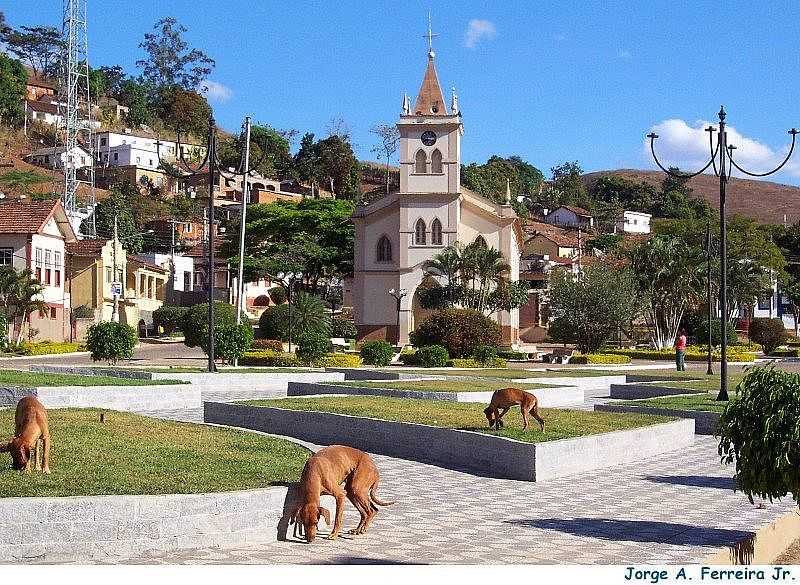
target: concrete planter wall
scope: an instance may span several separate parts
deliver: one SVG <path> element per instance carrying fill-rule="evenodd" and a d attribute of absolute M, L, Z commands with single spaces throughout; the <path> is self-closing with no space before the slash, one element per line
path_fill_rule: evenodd
<path fill-rule="evenodd" d="M 31 366 L 29 369 L 34 372 L 66 374 L 86 376 L 109 376 L 129 379 L 152 380 L 154 375 L 150 372 L 144 371 L 119 369 L 87 366 L 44 366 Z"/>
<path fill-rule="evenodd" d="M 384 388 L 369 388 L 353 386 L 343 386 L 320 383 L 289 382 L 286 396 L 308 396 L 326 394 L 363 395 L 450 401 L 455 402 L 480 403 L 489 403 L 494 391 L 480 392 L 441 392 Z M 584 402 L 584 390 L 572 387 L 533 388 L 528 390 L 538 398 L 540 407 L 549 408 L 579 404 Z"/>
<path fill-rule="evenodd" d="M 614 384 L 623 384 L 627 381 L 625 375 L 607 375 L 609 376 L 561 377 L 553 377 L 529 378 L 517 380 L 513 380 L 513 384 L 518 385 L 523 385 L 529 383 L 533 383 L 549 385 L 557 385 L 574 386 L 584 391 L 588 391 L 592 396 L 607 396 L 611 385 Z"/>
<path fill-rule="evenodd" d="M 37 397 L 46 408 L 102 408 L 123 411 L 131 411 L 198 408 L 202 405 L 200 389 L 187 384 L 175 385 L 123 386 L 99 386 L 83 387 L 79 386 L 20 388 L 0 388 L 0 407 L 14 407 L 21 398 L 32 395 Z"/>
<path fill-rule="evenodd" d="M 617 399 L 641 399 L 684 394 L 697 394 L 702 392 L 697 390 L 684 388 L 675 388 L 663 386 L 656 386 L 648 384 L 612 384 L 610 388 L 610 397 Z"/>
<path fill-rule="evenodd" d="M 286 525 L 285 517 L 288 506 L 288 487 L 271 487 L 254 490 L 205 494 L 14 498 L 0 498 L 0 562 L 42 561 L 49 562 L 96 559 L 123 556 L 137 556 L 151 552 L 162 553 L 187 548 L 217 546 L 237 546 L 251 543 L 272 542 L 285 537 Z"/>
<path fill-rule="evenodd" d="M 682 418 L 695 420 L 695 433 L 702 435 L 714 435 L 716 431 L 720 416 L 719 413 L 673 409 L 666 408 L 630 406 L 622 405 L 604 404 L 606 405 L 595 405 L 595 411 L 609 412 L 649 414 Z"/>
<path fill-rule="evenodd" d="M 630 430 L 536 444 L 525 443 L 482 433 L 321 412 L 312 412 L 224 403 L 206 402 L 204 406 L 205 421 L 293 437 L 317 444 L 344 444 L 367 451 L 472 472 L 482 476 L 530 481 L 539 481 L 644 459 L 692 444 L 694 435 L 694 421 L 681 420 Z"/>
<path fill-rule="evenodd" d="M 271 396 L 278 397 L 285 397 L 289 381 L 310 382 L 325 382 L 344 381 L 344 373 L 326 372 L 296 372 L 226 373 L 153 373 L 153 379 L 162 380 L 178 380 L 187 381 L 204 391 L 222 392 L 227 391 L 248 391 L 257 390 L 266 398 Z"/>

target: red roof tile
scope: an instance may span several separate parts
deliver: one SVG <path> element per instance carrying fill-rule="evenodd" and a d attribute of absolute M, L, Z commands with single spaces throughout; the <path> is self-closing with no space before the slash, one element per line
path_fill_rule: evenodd
<path fill-rule="evenodd" d="M 103 239 L 87 239 L 65 244 L 67 252 L 76 256 L 89 257 L 99 257 L 102 249 L 109 240 Z"/>
<path fill-rule="evenodd" d="M 50 200 L 40 201 L 13 199 L 0 200 L 0 233 L 9 234 L 31 234 L 38 233 L 53 213 L 59 202 Z"/>

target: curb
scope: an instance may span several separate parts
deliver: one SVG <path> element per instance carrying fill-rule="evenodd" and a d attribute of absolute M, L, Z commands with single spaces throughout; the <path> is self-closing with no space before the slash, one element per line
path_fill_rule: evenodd
<path fill-rule="evenodd" d="M 770 524 L 758 530 L 752 535 L 732 545 L 720 548 L 717 552 L 702 559 L 698 564 L 709 565 L 770 565 L 800 536 L 800 509 L 796 509 L 786 513 Z"/>

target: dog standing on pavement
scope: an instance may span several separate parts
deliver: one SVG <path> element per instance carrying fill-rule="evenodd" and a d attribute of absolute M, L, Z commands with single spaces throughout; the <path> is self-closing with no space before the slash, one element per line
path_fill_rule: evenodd
<path fill-rule="evenodd" d="M 300 500 L 290 515 L 289 522 L 295 524 L 295 537 L 299 525 L 308 544 L 316 538 L 318 519 L 323 518 L 330 527 L 330 511 L 320 506 L 320 495 L 332 495 L 336 500 L 335 520 L 329 539 L 334 540 L 341 531 L 345 497 L 349 499 L 360 513 L 361 521 L 355 529 L 349 531 L 350 534 L 364 534 L 377 513 L 377 506 L 386 506 L 395 503 L 380 501 L 375 494 L 379 480 L 379 473 L 372 459 L 364 452 L 347 446 L 333 445 L 320 450 L 307 461 L 300 480 Z"/>
<path fill-rule="evenodd" d="M 545 426 L 545 420 L 539 415 L 538 408 L 538 399 L 532 394 L 516 388 L 504 388 L 494 392 L 491 399 L 490 404 L 484 411 L 490 427 L 500 430 L 503 426 L 502 418 L 512 406 L 519 405 L 521 410 L 523 421 L 523 431 L 528 429 L 528 414 L 538 421 L 542 432 L 544 432 Z"/>
<path fill-rule="evenodd" d="M 18 403 L 15 414 L 15 432 L 14 437 L 4 444 L 0 444 L 0 452 L 10 452 L 12 459 L 12 469 L 29 472 L 31 465 L 30 454 L 34 450 L 34 457 L 33 461 L 37 470 L 39 470 L 39 440 L 42 439 L 43 449 L 43 464 L 41 470 L 46 474 L 50 474 L 49 463 L 49 455 L 51 443 L 46 409 L 36 397 L 32 396 L 23 397 Z"/>

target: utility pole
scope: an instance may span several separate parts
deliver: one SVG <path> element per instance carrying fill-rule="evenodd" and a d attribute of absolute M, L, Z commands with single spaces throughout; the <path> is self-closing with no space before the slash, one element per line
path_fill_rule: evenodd
<path fill-rule="evenodd" d="M 707 374 L 708 375 L 713 375 L 712 364 L 712 335 L 711 331 L 713 304 L 711 278 L 711 228 L 709 220 L 706 227 L 706 249 L 707 271 L 706 275 L 707 279 L 707 306 L 708 328 Z M 722 334 L 726 337 L 727 329 Z M 726 326 L 727 327 L 727 322 L 720 322 Z"/>
<path fill-rule="evenodd" d="M 116 289 L 115 285 L 117 274 L 117 256 L 118 234 L 118 218 L 116 212 L 114 216 L 113 233 L 113 238 L 112 269 L 111 284 L 113 304 L 111 322 L 119 322 L 118 307 L 118 296 L 116 293 Z"/>
<path fill-rule="evenodd" d="M 241 315 L 244 309 L 244 290 L 243 271 L 245 240 L 246 215 L 249 192 L 249 171 L 251 120 L 249 116 L 245 118 L 245 147 L 244 154 L 242 195 L 240 219 L 239 265 L 238 268 L 237 291 L 237 302 L 236 323 L 238 326 L 241 322 Z M 238 360 L 237 358 L 234 365 L 238 365 Z"/>

